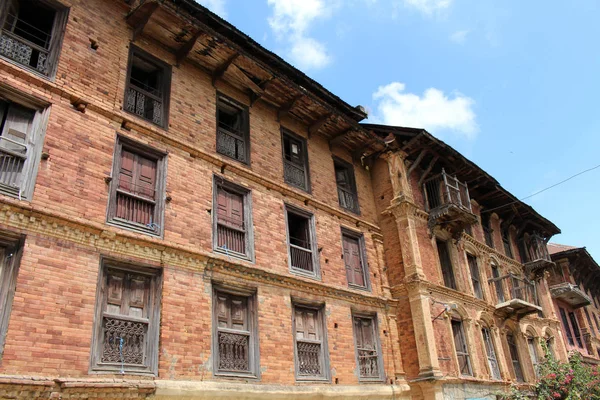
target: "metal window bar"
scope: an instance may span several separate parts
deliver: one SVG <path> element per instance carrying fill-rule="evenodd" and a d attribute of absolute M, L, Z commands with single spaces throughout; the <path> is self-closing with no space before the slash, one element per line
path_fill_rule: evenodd
<path fill-rule="evenodd" d="M 22 38 L 24 35 L 30 36 L 45 44 L 41 47 L 48 50 L 50 43 L 52 35 L 44 31 L 20 18 L 16 15 L 11 13 L 6 13 L 6 20 L 11 22 L 12 29 L 4 29 L 4 30 Z"/>
<path fill-rule="evenodd" d="M 501 376 L 498 363 L 494 346 L 492 341 L 491 334 L 488 328 L 483 328 L 482 331 L 483 336 L 486 349 L 487 357 L 492 379 L 499 380 L 501 379 Z"/>
<path fill-rule="evenodd" d="M 426 198 L 427 212 L 446 205 L 455 205 L 467 211 L 472 212 L 468 188 L 466 184 L 461 182 L 454 176 L 448 175 L 443 168 L 441 174 L 433 177 L 425 181 L 423 185 L 423 190 Z"/>
<path fill-rule="evenodd" d="M 4 137 L 0 136 L 0 184 L 11 190 L 18 191 L 22 183 L 22 176 L 23 170 L 27 157 L 27 146 L 23 144 Z"/>

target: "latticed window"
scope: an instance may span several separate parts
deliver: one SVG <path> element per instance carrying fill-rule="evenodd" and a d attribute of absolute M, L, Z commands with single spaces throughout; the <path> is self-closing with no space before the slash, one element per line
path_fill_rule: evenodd
<path fill-rule="evenodd" d="M 448 242 L 441 240 L 437 240 L 436 242 L 441 269 L 444 283 L 445 286 L 456 290 L 456 285 L 452 263 L 449 250 L 449 246 Z"/>
<path fill-rule="evenodd" d="M 285 182 L 306 191 L 310 191 L 310 184 L 306 140 L 288 131 L 283 131 L 283 152 L 284 174 Z"/>
<path fill-rule="evenodd" d="M 464 328 L 462 321 L 453 319 L 451 320 L 451 324 L 456 352 L 456 356 L 458 361 L 460 374 L 463 375 L 472 376 L 471 362 L 465 335 Z"/>
<path fill-rule="evenodd" d="M 471 254 L 467 254 L 467 259 L 470 270 L 472 283 L 474 291 L 475 296 L 480 299 L 484 298 L 483 297 L 480 274 L 477 258 Z"/>
<path fill-rule="evenodd" d="M 125 90 L 124 110 L 162 127 L 167 127 L 170 85 L 170 66 L 140 49 L 132 46 L 129 59 L 127 82 Z"/>
<path fill-rule="evenodd" d="M 509 333 L 507 336 L 507 342 L 509 350 L 509 353 L 514 372 L 516 380 L 519 382 L 523 382 L 524 378 L 521 366 L 518 348 L 513 334 Z"/>
<path fill-rule="evenodd" d="M 2 28 L 0 35 L 0 56 L 45 76 L 53 76 L 60 51 L 62 38 L 67 16 L 67 10 L 54 1 L 44 0 L 9 0 L 4 2 L 0 9 L 0 21 Z"/>
<path fill-rule="evenodd" d="M 217 100 L 217 142 L 216 144 L 217 152 L 231 158 L 244 163 L 249 164 L 250 160 L 249 143 L 249 113 L 246 107 L 220 94 Z"/>
<path fill-rule="evenodd" d="M 344 230 L 342 234 L 343 256 L 347 278 L 349 286 L 354 287 L 367 289 L 369 286 L 368 277 L 365 269 L 366 261 L 364 258 L 364 246 L 362 236 L 353 232 L 347 231 Z"/>
<path fill-rule="evenodd" d="M 286 205 L 286 216 L 288 236 L 289 262 L 292 271 L 311 276 L 318 276 L 318 255 L 314 225 L 314 219 L 313 215 L 307 212 L 288 205 Z"/>
<path fill-rule="evenodd" d="M 120 372 L 141 372 L 156 373 L 158 364 L 158 344 L 160 317 L 160 271 L 153 269 L 132 268 L 111 262 L 104 262 L 100 274 L 100 290 L 98 291 L 95 335 L 92 360 L 92 369 Z"/>
<path fill-rule="evenodd" d="M 354 330 L 359 378 L 360 380 L 379 381 L 383 380 L 383 374 L 379 343 L 377 330 L 376 317 L 370 316 L 354 316 Z"/>
<path fill-rule="evenodd" d="M 295 338 L 296 368 L 296 378 L 299 380 L 324 380 L 329 379 L 328 362 L 328 355 L 324 333 L 323 308 L 315 308 L 294 305 L 293 326 Z"/>
<path fill-rule="evenodd" d="M 214 350 L 215 373 L 227 375 L 248 375 L 255 376 L 258 369 L 258 359 L 256 341 L 256 323 L 253 318 L 254 314 L 253 309 L 255 300 L 253 294 L 246 293 L 242 294 L 236 294 L 217 289 L 214 293 L 215 321 Z"/>
<path fill-rule="evenodd" d="M 491 378 L 495 380 L 500 380 L 501 378 L 497 357 L 490 330 L 485 326 L 482 330 L 482 334 L 490 371 Z"/>
<path fill-rule="evenodd" d="M 9 233 L 0 232 L 0 310 L 2 311 L 0 314 L 0 360 L 2 357 L 3 351 L 14 294 L 23 245 L 25 238 Z"/>
<path fill-rule="evenodd" d="M 356 186 L 353 168 L 352 164 L 346 162 L 340 159 L 335 158 L 334 163 L 336 182 L 337 187 L 339 204 L 342 208 L 355 213 L 359 213 L 359 206 Z"/>
<path fill-rule="evenodd" d="M 164 200 L 164 155 L 119 136 L 117 140 L 111 187 L 111 193 L 108 217 L 109 222 L 120 226 L 155 235 L 160 235 L 162 231 Z"/>

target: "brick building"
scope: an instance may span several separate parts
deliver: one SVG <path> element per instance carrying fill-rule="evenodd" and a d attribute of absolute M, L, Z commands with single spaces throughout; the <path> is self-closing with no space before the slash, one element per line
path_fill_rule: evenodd
<path fill-rule="evenodd" d="M 223 20 L 191 0 L 12 0 L 2 2 L 0 45 L 0 256 L 3 260 L 0 278 L 0 395 L 15 398 L 214 398 L 326 398 L 414 399 L 484 397 L 514 381 L 533 382 L 544 339 L 562 359 L 567 354 L 543 271 L 553 266 L 544 243 L 560 230 L 499 186 L 495 180 L 451 148 L 422 130 L 361 124 L 366 115 L 362 107 L 352 107 Z"/>

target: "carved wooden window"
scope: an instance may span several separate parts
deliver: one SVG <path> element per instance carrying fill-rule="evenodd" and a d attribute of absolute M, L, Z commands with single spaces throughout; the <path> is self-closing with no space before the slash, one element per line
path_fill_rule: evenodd
<path fill-rule="evenodd" d="M 123 137 L 118 137 L 116 145 L 108 213 L 108 221 L 112 224 L 145 233 L 160 236 L 163 231 L 165 187 L 165 178 L 164 174 L 166 158 L 164 154 L 132 141 Z"/>
<path fill-rule="evenodd" d="M 451 259 L 448 242 L 441 240 L 436 240 L 437 247 L 440 264 L 444 283 L 445 286 L 456 290 L 457 288 Z"/>
<path fill-rule="evenodd" d="M 252 259 L 253 254 L 251 213 L 250 210 L 250 192 L 246 189 L 229 182 L 225 181 L 220 177 L 215 177 L 214 201 L 213 214 L 214 225 L 213 244 L 215 251 L 227 254 L 229 256 Z"/>
<path fill-rule="evenodd" d="M 156 374 L 158 365 L 158 347 L 160 316 L 160 292 L 161 288 L 160 271 L 155 269 L 133 267 L 104 260 L 101 270 L 97 295 L 97 308 L 95 320 L 95 333 L 92 358 L 92 371 L 100 371 L 148 373 Z"/>
<path fill-rule="evenodd" d="M 325 336 L 323 307 L 311 307 L 294 305 L 293 314 L 293 328 L 295 343 L 295 351 L 296 379 L 305 381 L 318 380 L 329 380 L 328 354 Z"/>
<path fill-rule="evenodd" d="M 564 330 L 569 344 L 574 346 L 574 341 L 573 336 L 565 310 L 561 307 L 559 307 L 559 311 Z"/>
<path fill-rule="evenodd" d="M 16 284 L 24 240 L 23 236 L 18 236 L 11 233 L 0 233 L 0 360 L 2 357 L 4 347 Z"/>
<path fill-rule="evenodd" d="M 519 382 L 523 382 L 524 380 L 523 374 L 521 366 L 518 348 L 513 334 L 509 333 L 507 336 L 507 342 L 509 350 L 509 353 L 514 372 L 516 380 Z"/>
<path fill-rule="evenodd" d="M 461 375 L 473 376 L 470 357 L 467 345 L 466 338 L 462 321 L 453 319 L 452 318 L 451 322 L 456 354 L 459 366 L 459 371 Z"/>
<path fill-rule="evenodd" d="M 289 261 L 290 269 L 294 272 L 314 277 L 319 276 L 319 261 L 314 222 L 314 216 L 306 211 L 298 209 L 292 206 L 286 205 L 286 216 L 288 240 Z"/>
<path fill-rule="evenodd" d="M 500 272 L 498 266 L 492 264 L 491 268 L 492 272 L 492 277 L 494 280 L 494 284 L 497 300 L 498 303 L 502 303 L 505 301 L 503 281 L 500 277 Z"/>
<path fill-rule="evenodd" d="M 491 223 L 490 219 L 489 214 L 485 214 L 481 216 L 481 223 L 484 234 L 485 243 L 489 246 L 489 247 L 494 248 L 493 230 L 491 227 Z"/>
<path fill-rule="evenodd" d="M 536 377 L 539 377 L 539 363 L 540 365 L 538 353 L 536 348 L 535 339 L 531 337 L 529 337 L 528 339 L 527 337 L 527 342 L 531 360 L 534 371 Z"/>
<path fill-rule="evenodd" d="M 344 229 L 342 232 L 342 236 L 343 256 L 348 283 L 350 287 L 362 289 L 370 289 L 370 284 L 366 267 L 366 263 L 364 247 L 364 237 L 360 234 Z"/>
<path fill-rule="evenodd" d="M 485 326 L 482 330 L 482 334 L 490 371 L 491 378 L 495 380 L 500 380 L 501 378 L 498 361 L 490 330 Z"/>
<path fill-rule="evenodd" d="M 375 316 L 353 316 L 357 362 L 359 374 L 359 380 L 364 381 L 379 381 L 383 380 L 384 375 L 378 331 L 377 330 L 377 322 Z"/>
<path fill-rule="evenodd" d="M 136 47 L 132 46 L 130 51 L 126 85 L 125 89 L 124 110 L 135 115 L 164 128 L 168 127 L 168 119 L 171 69 L 169 65 L 146 52 Z"/>
<path fill-rule="evenodd" d="M 214 361 L 214 370 L 216 375 L 248 376 L 256 377 L 258 373 L 258 349 L 256 323 L 255 300 L 254 293 L 242 292 L 232 292 L 225 289 L 216 288 L 214 292 L 214 333 L 213 337 Z"/>
<path fill-rule="evenodd" d="M 352 164 L 346 162 L 338 158 L 334 158 L 335 175 L 338 194 L 339 205 L 343 208 L 359 215 L 360 211 L 354 173 Z"/>
<path fill-rule="evenodd" d="M 577 343 L 578 347 L 583 348 L 583 343 L 579 326 L 577 319 L 574 313 L 572 311 L 568 313 L 571 324 L 573 331 L 574 337 Z"/>
<path fill-rule="evenodd" d="M 7 0 L 0 8 L 0 25 L 2 29 L 0 35 L 0 56 L 12 62 L 20 65 L 35 73 L 50 77 L 54 75 L 68 13 L 66 8 L 62 6 L 57 2 L 46 0 Z"/>
<path fill-rule="evenodd" d="M 514 256 L 510 240 L 510 233 L 509 228 L 504 228 L 506 229 L 502 229 L 501 234 L 502 232 L 502 238 L 504 249 L 505 255 L 510 258 L 514 258 Z"/>
<path fill-rule="evenodd" d="M 483 293 L 481 284 L 481 280 L 479 268 L 477 258 L 471 254 L 467 254 L 467 259 L 470 270 L 471 278 L 475 296 L 480 299 L 483 299 Z"/>
<path fill-rule="evenodd" d="M 217 101 L 217 139 L 216 144 L 217 152 L 231 158 L 244 163 L 250 164 L 249 124 L 249 115 L 248 108 L 223 95 L 219 95 Z"/>
<path fill-rule="evenodd" d="M 310 192 L 310 181 L 308 163 L 307 145 L 305 139 L 290 132 L 284 130 L 282 131 L 283 153 L 284 175 L 285 182 L 296 187 L 308 192 Z"/>

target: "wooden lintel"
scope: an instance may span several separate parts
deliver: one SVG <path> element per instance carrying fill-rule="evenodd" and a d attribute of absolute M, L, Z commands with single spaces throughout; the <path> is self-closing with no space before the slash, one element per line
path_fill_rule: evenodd
<path fill-rule="evenodd" d="M 240 54 L 236 52 L 220 65 L 216 68 L 215 69 L 212 75 L 212 82 L 213 86 L 215 85 L 216 81 L 222 77 L 232 63 L 238 58 Z"/>
<path fill-rule="evenodd" d="M 264 94 L 269 86 L 273 83 L 276 78 L 275 77 L 271 77 L 261 82 L 258 86 L 262 91 L 263 92 L 252 92 L 250 95 L 250 107 L 252 107 L 256 101 L 258 101 Z"/>
<path fill-rule="evenodd" d="M 423 182 L 427 177 L 430 173 L 439 159 L 439 156 L 435 156 L 431 161 L 428 166 L 419 179 L 418 184 L 419 188 L 421 186 Z"/>
<path fill-rule="evenodd" d="M 419 154 L 416 159 L 410 167 L 408 171 L 407 172 L 407 176 L 410 177 L 412 172 L 416 169 L 416 167 L 420 164 L 424 157 L 428 152 L 428 150 L 424 149 Z"/>
<path fill-rule="evenodd" d="M 179 48 L 176 52 L 176 65 L 180 65 L 181 63 L 188 55 L 193 48 L 198 39 L 206 32 L 198 30 L 194 35 Z"/>
<path fill-rule="evenodd" d="M 299 95 L 294 97 L 291 101 L 286 104 L 282 105 L 278 111 L 278 121 L 281 121 L 282 116 L 288 115 L 293 108 L 294 108 L 297 103 L 304 95 Z"/>
<path fill-rule="evenodd" d="M 320 118 L 316 121 L 311 124 L 308 129 L 308 133 L 309 137 L 313 134 L 317 133 L 331 118 L 334 115 L 331 113 L 329 113 L 324 116 Z"/>
<path fill-rule="evenodd" d="M 126 18 L 127 24 L 133 28 L 133 33 L 132 40 L 135 41 L 138 36 L 142 33 L 144 28 L 150 19 L 153 13 L 158 9 L 159 5 L 158 1 L 146 1 L 129 13 Z"/>

